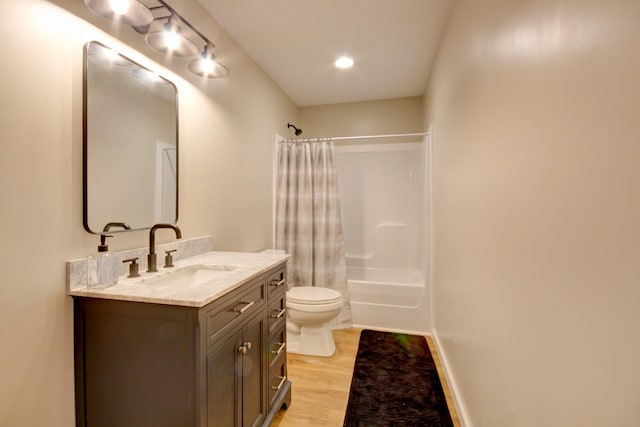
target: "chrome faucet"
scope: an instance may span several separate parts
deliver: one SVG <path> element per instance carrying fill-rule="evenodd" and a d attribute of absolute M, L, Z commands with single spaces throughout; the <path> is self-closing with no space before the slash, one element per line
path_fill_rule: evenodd
<path fill-rule="evenodd" d="M 181 231 L 176 225 L 170 224 L 164 224 L 160 223 L 152 226 L 150 230 L 150 236 L 149 253 L 147 259 L 147 272 L 157 272 L 157 257 L 155 253 L 155 234 L 156 230 L 163 228 L 173 229 L 175 233 L 177 239 L 182 238 Z"/>

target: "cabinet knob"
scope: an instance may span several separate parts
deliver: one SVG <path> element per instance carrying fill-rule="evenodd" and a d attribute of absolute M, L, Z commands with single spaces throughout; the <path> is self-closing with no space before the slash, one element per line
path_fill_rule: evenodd
<path fill-rule="evenodd" d="M 252 346 L 252 343 L 250 342 L 244 342 L 244 344 L 238 348 L 238 352 L 243 353 L 241 354 L 246 354 L 248 350 L 250 350 Z"/>

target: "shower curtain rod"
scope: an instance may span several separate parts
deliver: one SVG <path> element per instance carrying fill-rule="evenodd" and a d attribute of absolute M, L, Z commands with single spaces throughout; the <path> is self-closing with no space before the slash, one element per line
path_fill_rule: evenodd
<path fill-rule="evenodd" d="M 424 136 L 428 134 L 427 132 L 422 132 L 420 133 L 414 133 L 392 134 L 365 135 L 357 136 L 324 137 L 312 138 L 298 138 L 286 139 L 279 141 L 279 143 L 294 142 L 294 143 L 317 142 L 324 140 L 330 139 L 334 141 L 345 140 L 371 139 L 382 138 L 405 137 L 413 137 Z"/>

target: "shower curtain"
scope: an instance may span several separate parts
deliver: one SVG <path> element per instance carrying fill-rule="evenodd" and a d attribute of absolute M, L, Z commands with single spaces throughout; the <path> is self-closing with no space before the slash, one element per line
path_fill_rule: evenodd
<path fill-rule="evenodd" d="M 282 142 L 278 144 L 277 201 L 276 199 L 276 247 L 291 255 L 288 265 L 288 281 L 291 286 L 316 286 L 334 289 L 341 293 L 344 303 L 343 308 L 338 316 L 332 322 L 332 328 L 345 328 L 351 326 L 351 310 L 347 284 L 344 246 L 333 142 L 329 139 L 316 142 Z"/>

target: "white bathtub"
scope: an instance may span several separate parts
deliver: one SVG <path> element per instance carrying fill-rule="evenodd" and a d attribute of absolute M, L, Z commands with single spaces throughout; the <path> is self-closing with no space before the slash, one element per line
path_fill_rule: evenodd
<path fill-rule="evenodd" d="M 347 267 L 348 285 L 354 326 L 400 331 L 417 332 L 424 333 L 428 331 L 428 321 L 429 317 L 427 296 L 425 290 L 425 284 L 421 273 L 417 271 L 354 267 Z"/>

